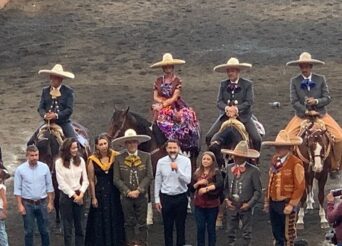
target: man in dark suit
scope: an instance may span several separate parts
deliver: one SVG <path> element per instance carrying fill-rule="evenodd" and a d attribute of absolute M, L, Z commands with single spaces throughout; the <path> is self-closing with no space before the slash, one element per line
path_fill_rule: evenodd
<path fill-rule="evenodd" d="M 114 164 L 114 175 L 113 177 L 114 183 L 121 193 L 121 200 L 125 221 L 125 226 L 127 245 L 138 245 L 140 246 L 147 245 L 147 225 L 146 221 L 147 215 L 147 207 L 148 203 L 146 194 L 153 177 L 151 159 L 150 154 L 137 149 L 139 144 L 150 140 L 150 137 L 146 135 L 137 135 L 133 129 L 127 129 L 123 137 L 118 138 L 113 141 L 113 145 L 120 145 L 126 147 L 126 151 L 116 157 Z M 135 231 L 136 226 L 138 230 L 137 235 Z"/>
<path fill-rule="evenodd" d="M 342 147 L 342 130 L 338 123 L 327 113 L 326 107 L 331 101 L 329 90 L 324 76 L 312 73 L 313 65 L 323 65 L 325 62 L 311 58 L 311 54 L 307 52 L 303 52 L 298 60 L 288 62 L 286 65 L 289 66 L 298 65 L 302 73 L 291 79 L 290 84 L 290 97 L 291 103 L 295 111 L 295 115 L 288 124 L 285 129 L 291 136 L 296 136 L 299 132 L 302 121 L 306 119 L 306 116 L 318 113 L 321 120 L 324 121 L 326 128 L 333 138 L 334 140 L 331 177 L 335 177 L 341 167 Z"/>
<path fill-rule="evenodd" d="M 72 89 L 67 86 L 62 84 L 64 78 L 68 78 L 72 79 L 75 77 L 73 73 L 64 71 L 62 65 L 57 64 L 50 70 L 41 70 L 37 73 L 41 74 L 45 74 L 49 75 L 50 81 L 50 85 L 43 88 L 38 109 L 38 112 L 45 122 L 55 123 L 59 125 L 63 130 L 64 136 L 67 138 L 72 137 L 76 137 L 76 134 L 72 125 L 70 118 L 73 112 L 74 97 L 74 93 Z"/>
<path fill-rule="evenodd" d="M 252 82 L 246 79 L 240 77 L 240 70 L 243 69 L 249 68 L 253 65 L 246 63 L 240 63 L 238 59 L 234 58 L 230 58 L 226 64 L 219 65 L 214 68 L 214 71 L 223 73 L 227 73 L 228 79 L 221 81 L 221 83 L 217 99 L 217 107 L 221 113 L 218 118 L 211 127 L 206 136 L 206 144 L 209 146 L 215 133 L 219 130 L 222 123 L 232 117 L 237 117 L 245 126 L 253 142 L 253 146 L 256 150 L 260 150 L 261 142 L 261 137 L 252 118 L 252 106 L 254 102 L 254 94 Z"/>

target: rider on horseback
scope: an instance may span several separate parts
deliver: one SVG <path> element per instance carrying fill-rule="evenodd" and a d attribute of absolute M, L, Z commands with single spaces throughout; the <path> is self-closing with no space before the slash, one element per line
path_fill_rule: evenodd
<path fill-rule="evenodd" d="M 182 80 L 174 74 L 174 65 L 184 64 L 185 60 L 174 59 L 170 53 L 165 53 L 161 61 L 151 65 L 151 68 L 162 68 L 165 75 L 158 77 L 154 84 L 154 103 L 152 107 L 154 114 L 154 121 L 159 129 L 153 128 L 155 134 L 160 136 L 159 130 L 164 134 L 167 139 L 178 139 L 182 148 L 188 149 L 194 147 L 199 147 L 199 124 L 197 120 L 196 115 L 192 108 L 189 107 L 181 97 Z M 163 137 L 156 137 L 159 141 L 163 141 Z M 165 141 L 158 143 L 162 145 Z"/>
<path fill-rule="evenodd" d="M 261 144 L 261 137 L 252 118 L 252 106 L 254 102 L 254 94 L 252 82 L 246 79 L 240 77 L 240 70 L 250 68 L 253 66 L 247 63 L 240 63 L 238 59 L 231 57 L 226 64 L 222 64 L 215 67 L 214 71 L 222 73 L 227 73 L 228 79 L 221 81 L 221 83 L 217 99 L 217 107 L 221 114 L 211 127 L 206 136 L 206 142 L 208 146 L 211 144 L 214 134 L 218 132 L 223 122 L 224 122 L 230 118 L 238 118 L 244 125 L 251 138 L 254 148 L 259 151 Z"/>
<path fill-rule="evenodd" d="M 326 81 L 324 76 L 312 73 L 313 65 L 324 65 L 323 61 L 312 59 L 311 55 L 307 52 L 303 52 L 300 56 L 298 60 L 288 62 L 286 66 L 293 66 L 298 65 L 302 73 L 291 79 L 290 84 L 290 95 L 291 103 L 295 111 L 295 115 L 288 124 L 285 129 L 291 136 L 299 135 L 301 124 L 309 116 L 313 116 L 317 115 L 325 124 L 325 126 L 334 141 L 334 153 L 331 165 L 331 177 L 335 178 L 338 171 L 341 167 L 340 163 L 342 154 L 342 130 L 339 125 L 327 112 L 326 107 L 331 101 L 331 99 Z"/>
<path fill-rule="evenodd" d="M 50 70 L 41 70 L 37 73 L 41 74 L 45 74 L 49 75 L 50 81 L 50 86 L 44 87 L 42 92 L 38 109 L 39 114 L 43 118 L 45 122 L 50 123 L 56 123 L 63 129 L 64 137 L 76 137 L 75 131 L 71 123 L 70 117 L 73 111 L 74 95 L 73 90 L 69 87 L 62 84 L 64 78 L 68 78 L 73 79 L 75 78 L 74 74 L 70 72 L 64 71 L 62 65 L 57 64 Z M 39 129 L 38 130 L 29 141 L 29 144 L 32 143 L 35 136 L 38 133 Z"/>

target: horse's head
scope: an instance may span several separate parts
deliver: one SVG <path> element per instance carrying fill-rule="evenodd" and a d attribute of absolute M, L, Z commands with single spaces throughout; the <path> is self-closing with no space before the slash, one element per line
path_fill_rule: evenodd
<path fill-rule="evenodd" d="M 129 111 L 129 107 L 128 107 L 125 109 L 119 109 L 114 106 L 114 109 L 112 117 L 110 122 L 110 126 L 108 132 L 108 136 L 112 139 L 114 139 L 122 135 L 127 128 L 127 125 L 126 127 Z"/>
<path fill-rule="evenodd" d="M 307 129 L 304 134 L 304 144 L 307 146 L 308 150 L 309 164 L 313 171 L 318 173 L 322 171 L 323 170 L 324 162 L 328 156 L 330 151 L 329 148 L 330 150 L 329 144 L 330 146 L 329 140 L 326 134 L 326 129 L 312 127 Z"/>

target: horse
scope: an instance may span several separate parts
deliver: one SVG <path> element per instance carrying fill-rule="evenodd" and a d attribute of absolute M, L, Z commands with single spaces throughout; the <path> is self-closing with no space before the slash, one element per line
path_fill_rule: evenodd
<path fill-rule="evenodd" d="M 150 141 L 140 144 L 138 148 L 143 151 L 147 152 L 151 154 L 151 159 L 153 170 L 154 176 L 155 174 L 158 160 L 168 154 L 167 153 L 164 147 L 164 144 L 167 140 L 165 136 L 160 132 L 155 124 L 153 124 L 138 114 L 130 111 L 128 106 L 126 109 L 119 109 L 114 106 L 113 114 L 110 121 L 110 125 L 108 131 L 108 136 L 112 139 L 123 136 L 125 131 L 128 129 L 133 129 L 139 134 L 147 135 L 151 137 Z M 189 157 L 191 161 L 192 168 L 192 172 L 194 172 L 196 168 L 197 158 L 200 151 L 198 147 L 192 147 L 188 149 L 182 149 L 181 151 Z M 152 225 L 152 205 L 149 201 L 148 210 L 148 214 L 147 223 Z M 150 199 L 150 192 L 149 194 L 148 194 Z"/>
<path fill-rule="evenodd" d="M 297 222 L 297 229 L 304 229 L 305 203 L 306 205 L 306 209 L 311 210 L 313 209 L 314 200 L 313 185 L 314 180 L 317 180 L 318 186 L 319 215 L 320 217 L 320 226 L 323 230 L 329 227 L 329 226 L 323 206 L 324 200 L 324 190 L 331 164 L 331 160 L 333 152 L 332 149 L 332 139 L 327 131 L 325 127 L 324 122 L 315 117 L 311 117 L 302 123 L 301 130 L 298 135 L 303 138 L 303 143 L 299 146 L 295 148 L 295 154 L 303 161 L 304 165 L 305 173 L 306 189 L 301 199 Z"/>
<path fill-rule="evenodd" d="M 39 151 L 39 161 L 43 162 L 47 164 L 49 168 L 51 173 L 55 196 L 54 201 L 54 205 L 56 213 L 55 221 L 58 226 L 60 223 L 60 215 L 59 202 L 60 192 L 58 186 L 56 175 L 55 166 L 55 160 L 58 158 L 60 145 L 61 145 L 64 139 L 64 135 L 61 127 L 56 124 L 45 124 L 34 134 L 30 140 L 29 144 L 33 144 L 36 145 Z M 72 124 L 78 136 L 79 143 L 81 142 L 79 150 L 82 157 L 86 160 L 90 153 L 90 148 L 87 142 L 89 138 L 86 128 L 78 123 L 74 122 Z"/>

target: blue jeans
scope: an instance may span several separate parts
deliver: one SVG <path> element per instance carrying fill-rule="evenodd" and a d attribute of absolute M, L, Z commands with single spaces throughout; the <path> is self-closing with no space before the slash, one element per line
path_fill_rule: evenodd
<path fill-rule="evenodd" d="M 25 244 L 25 246 L 29 246 L 38 245 L 33 243 L 35 220 L 37 221 L 38 230 L 39 230 L 41 237 L 41 245 L 44 246 L 49 246 L 49 240 L 48 223 L 47 200 L 46 198 L 45 201 L 41 202 L 39 205 L 35 205 L 23 200 L 23 204 L 25 208 L 26 212 L 26 213 L 23 217 L 24 222 Z"/>
<path fill-rule="evenodd" d="M 5 221 L 6 220 L 0 220 L 0 245 L 3 246 L 8 246 L 8 239 L 6 230 Z"/>
<path fill-rule="evenodd" d="M 197 227 L 197 246 L 205 246 L 205 241 L 206 229 L 208 233 L 208 245 L 211 246 L 215 246 L 216 242 L 216 220 L 218 213 L 218 207 L 210 208 L 202 208 L 195 206 L 195 216 Z"/>

